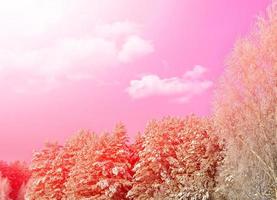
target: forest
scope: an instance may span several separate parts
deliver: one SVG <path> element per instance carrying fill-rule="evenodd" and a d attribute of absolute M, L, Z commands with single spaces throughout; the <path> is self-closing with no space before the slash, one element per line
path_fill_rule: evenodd
<path fill-rule="evenodd" d="M 206 117 L 192 115 L 181 117 L 166 116 L 161 119 L 148 121 L 144 131 L 138 133 L 134 142 L 129 141 L 127 129 L 121 121 L 110 132 L 98 133 L 85 129 L 76 133 L 62 145 L 54 142 L 45 144 L 44 148 L 33 154 L 31 163 L 17 161 L 12 163 L 0 162 L 0 200 L 132 200 L 272 200 L 277 199 L 277 52 L 277 2 L 273 1 L 263 16 L 258 17 L 255 24 L 247 35 L 238 39 L 226 60 L 225 70 L 218 82 L 214 93 L 212 113 Z"/>

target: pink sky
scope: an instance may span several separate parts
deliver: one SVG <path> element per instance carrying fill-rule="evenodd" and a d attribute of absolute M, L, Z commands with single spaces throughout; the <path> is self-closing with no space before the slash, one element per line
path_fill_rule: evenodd
<path fill-rule="evenodd" d="M 248 32 L 257 15 L 264 10 L 271 0 L 231 0 L 227 1 L 217 0 L 152 0 L 116 0 L 72 0 L 0 0 L 0 88 L 1 92 L 0 105 L 0 160 L 29 160 L 33 150 L 39 149 L 47 141 L 59 141 L 61 144 L 76 131 L 82 128 L 98 131 L 111 130 L 118 121 L 124 122 L 131 137 L 144 128 L 148 120 L 169 115 L 182 116 L 192 113 L 203 116 L 210 113 L 214 86 L 224 68 L 223 64 L 236 39 Z"/>

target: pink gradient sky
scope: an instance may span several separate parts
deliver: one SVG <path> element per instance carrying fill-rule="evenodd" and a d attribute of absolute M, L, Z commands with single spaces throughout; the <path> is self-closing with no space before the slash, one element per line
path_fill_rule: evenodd
<path fill-rule="evenodd" d="M 100 131 L 111 130 L 118 121 L 124 122 L 131 137 L 144 128 L 148 120 L 168 115 L 183 116 L 192 113 L 199 115 L 208 115 L 211 111 L 212 95 L 215 83 L 224 69 L 223 63 L 237 38 L 249 31 L 256 15 L 265 10 L 271 0 L 179 0 L 131 0 L 90 0 L 0 0 L 0 89 L 1 93 L 0 104 L 0 160 L 29 160 L 33 150 L 41 148 L 45 141 L 58 141 L 62 143 L 76 131 L 82 128 Z"/>

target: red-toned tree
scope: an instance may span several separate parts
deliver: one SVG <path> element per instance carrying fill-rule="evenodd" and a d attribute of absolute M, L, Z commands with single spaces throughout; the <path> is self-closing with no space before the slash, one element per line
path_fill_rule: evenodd
<path fill-rule="evenodd" d="M 8 178 L 8 179 L 10 183 L 11 191 L 9 195 L 11 199 L 17 199 L 18 197 L 19 192 L 22 185 L 26 184 L 30 177 L 30 172 L 26 163 L 22 163 L 22 162 L 17 161 L 12 163 L 9 166 L 9 170 L 7 174 L 4 175 Z"/>
<path fill-rule="evenodd" d="M 160 121 L 151 121 L 148 125 L 143 136 L 143 148 L 139 155 L 139 159 L 134 168 L 135 174 L 133 178 L 133 185 L 127 196 L 131 199 L 162 199 L 166 200 L 173 199 L 208 199 L 210 190 L 214 188 L 216 174 L 218 165 L 222 159 L 221 151 L 222 147 L 217 138 L 213 133 L 213 128 L 211 122 L 206 119 L 201 119 L 194 116 L 190 116 L 184 119 L 172 118 L 168 117 Z"/>
<path fill-rule="evenodd" d="M 10 186 L 9 181 L 5 176 L 4 178 L 0 172 L 0 200 L 10 200 L 9 195 L 11 189 Z"/>
<path fill-rule="evenodd" d="M 28 182 L 24 183 L 23 183 L 20 188 L 18 192 L 18 194 L 16 200 L 26 200 L 25 196 L 28 185 Z"/>
<path fill-rule="evenodd" d="M 5 176 L 7 173 L 8 175 L 9 167 L 8 163 L 4 161 L 0 161 L 0 171 L 3 176 Z"/>
<path fill-rule="evenodd" d="M 80 131 L 80 132 L 68 140 L 64 146 L 51 163 L 49 170 L 46 175 L 45 184 L 45 196 L 50 199 L 61 200 L 65 195 L 65 184 L 68 178 L 70 172 L 72 168 L 76 163 L 76 159 L 78 155 L 81 150 L 91 138 L 90 139 L 91 135 L 88 131 Z"/>
<path fill-rule="evenodd" d="M 141 133 L 140 132 L 135 136 L 135 140 L 134 143 L 130 144 L 130 148 L 131 154 L 130 160 L 131 168 L 133 169 L 133 168 L 138 161 L 139 159 L 139 151 L 140 153 L 143 149 L 143 138 Z M 134 174 L 133 170 L 131 171 L 132 177 Z"/>
<path fill-rule="evenodd" d="M 78 161 L 70 173 L 69 181 L 66 183 L 68 191 L 66 198 L 69 199 L 92 199 L 101 200 L 99 199 L 107 200 L 111 199 L 116 200 L 124 200 L 129 188 L 130 188 L 132 175 L 130 175 L 131 171 L 130 158 L 131 154 L 129 146 L 127 144 L 127 138 L 125 129 L 123 125 L 118 125 L 112 135 L 105 134 L 100 137 L 93 140 L 83 149 L 78 157 Z"/>
<path fill-rule="evenodd" d="M 50 173 L 52 163 L 60 152 L 62 148 L 61 146 L 56 143 L 46 143 L 45 148 L 35 154 L 34 154 L 31 165 L 31 171 L 32 173 L 29 185 L 26 192 L 26 198 L 29 200 L 49 200 L 49 194 L 46 193 L 46 183 L 51 176 L 49 176 L 49 171 Z"/>
<path fill-rule="evenodd" d="M 30 177 L 30 172 L 28 168 L 26 163 L 17 161 L 13 162 L 9 164 L 3 161 L 1 161 L 0 164 L 0 172 L 5 179 L 6 177 L 9 182 L 10 187 L 9 194 L 9 198 L 13 200 L 15 200 L 17 199 L 19 194 L 18 194 L 22 185 L 26 184 Z"/>
<path fill-rule="evenodd" d="M 95 133 L 90 133 L 90 136 L 88 137 L 86 142 L 79 152 L 75 159 L 75 163 L 71 168 L 71 169 L 68 173 L 68 177 L 66 182 L 65 183 L 64 188 L 65 186 L 64 194 L 62 199 L 64 200 L 68 200 L 81 199 L 85 196 L 87 190 L 89 190 L 89 185 L 84 184 L 84 180 L 89 178 L 90 176 L 89 172 L 90 172 L 92 162 L 93 156 L 96 150 L 96 146 L 98 142 L 99 138 L 98 137 Z M 89 194 L 86 196 L 89 197 Z"/>
<path fill-rule="evenodd" d="M 215 103 L 215 122 L 219 135 L 226 139 L 228 150 L 226 155 L 225 164 L 221 174 L 221 187 L 218 188 L 218 192 L 228 199 L 260 200 L 275 199 L 277 196 L 277 98 L 277 1 L 274 0 L 272 4 L 268 9 L 266 16 L 259 18 L 254 30 L 246 37 L 238 41 L 235 46 L 233 51 L 228 59 L 227 68 L 222 78 L 216 94 Z"/>

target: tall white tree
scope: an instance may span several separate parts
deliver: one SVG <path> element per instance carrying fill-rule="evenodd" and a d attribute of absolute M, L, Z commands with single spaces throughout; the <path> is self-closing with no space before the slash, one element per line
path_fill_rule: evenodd
<path fill-rule="evenodd" d="M 221 187 L 217 190 L 228 199 L 261 200 L 267 200 L 276 198 L 277 192 L 277 123 L 277 1 L 274 0 L 272 4 L 268 9 L 265 17 L 260 17 L 258 20 L 254 30 L 247 36 L 239 40 L 235 45 L 234 49 L 228 59 L 227 64 L 227 68 L 221 80 L 216 93 L 215 102 L 215 124 L 218 130 L 219 135 L 226 139 L 228 151 L 226 153 L 225 164 L 222 170 Z"/>

